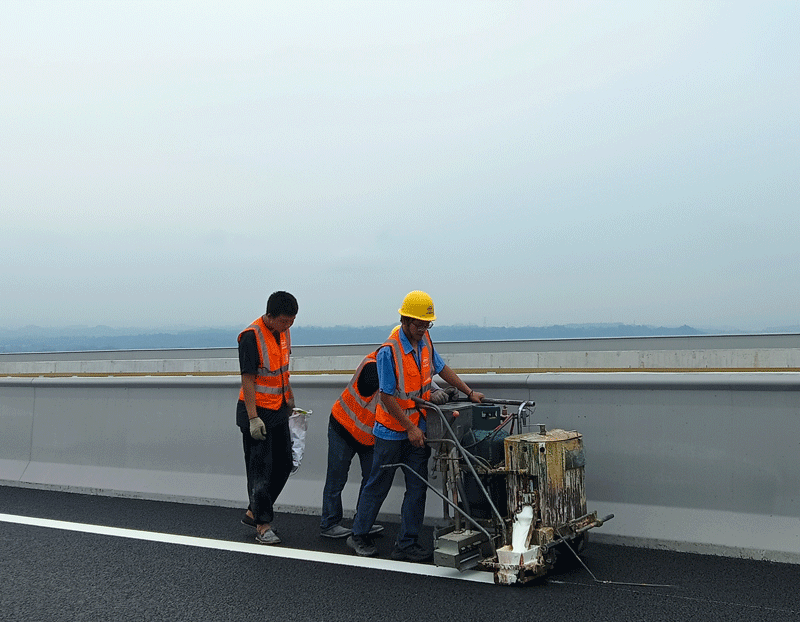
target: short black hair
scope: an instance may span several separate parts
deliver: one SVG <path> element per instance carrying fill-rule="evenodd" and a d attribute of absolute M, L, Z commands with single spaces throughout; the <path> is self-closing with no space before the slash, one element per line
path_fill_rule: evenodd
<path fill-rule="evenodd" d="M 296 317 L 298 310 L 298 304 L 296 298 L 290 293 L 283 291 L 277 291 L 271 294 L 267 302 L 266 310 L 266 314 L 273 317 L 283 316 Z"/>

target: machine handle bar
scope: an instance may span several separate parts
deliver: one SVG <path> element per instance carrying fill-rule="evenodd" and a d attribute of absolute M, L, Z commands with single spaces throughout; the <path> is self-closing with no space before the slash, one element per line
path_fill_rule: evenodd
<path fill-rule="evenodd" d="M 526 400 L 514 400 L 506 399 L 488 398 L 484 397 L 481 403 L 486 404 L 510 405 L 517 406 L 525 405 L 530 406 L 535 406 L 535 402 L 530 401 Z"/>

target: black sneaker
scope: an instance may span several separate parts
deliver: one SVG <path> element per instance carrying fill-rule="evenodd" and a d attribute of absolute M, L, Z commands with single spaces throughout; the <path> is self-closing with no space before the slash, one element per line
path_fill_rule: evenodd
<path fill-rule="evenodd" d="M 396 546 L 390 554 L 391 559 L 399 561 L 422 562 L 430 560 L 433 556 L 432 552 L 427 550 L 418 544 L 416 543 L 401 549 Z"/>
<path fill-rule="evenodd" d="M 367 534 L 366 536 L 350 535 L 346 541 L 347 546 L 354 550 L 357 555 L 367 557 L 372 557 L 377 555 L 377 549 L 372 542 L 371 538 Z"/>
<path fill-rule="evenodd" d="M 327 538 L 338 539 L 345 538 L 351 535 L 352 531 L 348 528 L 346 528 L 338 524 L 336 524 L 320 532 L 320 535 Z"/>

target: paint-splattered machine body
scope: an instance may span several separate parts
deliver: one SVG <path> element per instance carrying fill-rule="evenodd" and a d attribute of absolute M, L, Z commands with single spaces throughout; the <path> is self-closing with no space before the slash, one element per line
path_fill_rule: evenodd
<path fill-rule="evenodd" d="M 428 438 L 436 450 L 435 477 L 441 477 L 446 526 L 436 531 L 434 561 L 438 565 L 464 569 L 481 568 L 493 571 L 496 584 L 524 583 L 545 575 L 554 567 L 559 554 L 575 556 L 585 547 L 588 530 L 601 525 L 614 516 L 599 519 L 596 512 L 587 512 L 584 469 L 586 461 L 582 435 L 578 432 L 558 429 L 546 430 L 543 424 L 526 425 L 532 402 L 490 400 L 490 404 L 455 403 L 428 409 Z M 507 406 L 518 407 L 518 412 L 509 414 Z"/>

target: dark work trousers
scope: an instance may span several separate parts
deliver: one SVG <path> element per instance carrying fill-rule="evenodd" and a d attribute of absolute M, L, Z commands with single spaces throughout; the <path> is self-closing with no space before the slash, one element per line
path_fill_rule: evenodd
<path fill-rule="evenodd" d="M 288 480 L 292 467 L 292 445 L 288 422 L 266 429 L 266 439 L 262 441 L 253 439 L 249 432 L 243 430 L 243 443 L 250 508 L 253 514 L 256 524 L 271 524 L 274 519 L 274 503 Z"/>
<path fill-rule="evenodd" d="M 415 473 L 409 473 L 404 469 L 406 488 L 401 509 L 401 524 L 396 543 L 396 549 L 403 549 L 417 543 L 424 516 L 427 490 L 428 466 L 431 450 L 427 445 L 421 448 L 414 447 L 408 440 L 387 440 L 376 437 L 373 456 L 373 463 L 370 475 L 359 496 L 357 509 L 352 528 L 353 535 L 362 536 L 368 534 L 391 488 L 397 467 L 382 469 L 381 465 L 394 464 L 405 464 Z"/>
<path fill-rule="evenodd" d="M 322 510 L 320 529 L 324 531 L 335 525 L 340 524 L 343 517 L 343 510 L 341 494 L 347 482 L 349 471 L 353 457 L 357 454 L 359 458 L 361 470 L 361 490 L 365 484 L 370 474 L 373 458 L 373 446 L 359 443 L 339 424 L 330 416 L 328 432 L 328 455 L 326 479 L 323 491 Z"/>

